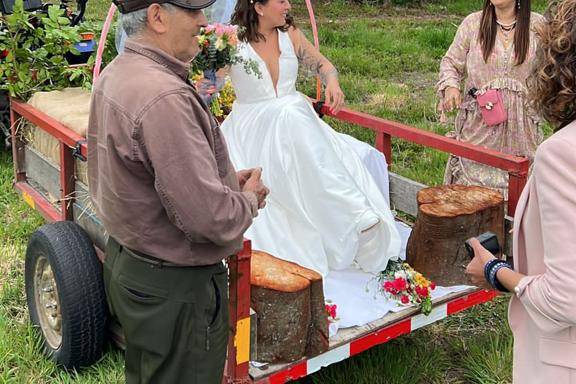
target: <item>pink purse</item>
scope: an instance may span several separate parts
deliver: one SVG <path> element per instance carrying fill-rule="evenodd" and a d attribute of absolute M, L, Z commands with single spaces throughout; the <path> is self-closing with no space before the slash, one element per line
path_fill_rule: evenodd
<path fill-rule="evenodd" d="M 476 98 L 479 105 L 482 116 L 487 126 L 492 126 L 500 124 L 507 121 L 507 115 L 502 96 L 499 90 L 495 89 L 490 89 L 481 94 L 477 94 Z"/>

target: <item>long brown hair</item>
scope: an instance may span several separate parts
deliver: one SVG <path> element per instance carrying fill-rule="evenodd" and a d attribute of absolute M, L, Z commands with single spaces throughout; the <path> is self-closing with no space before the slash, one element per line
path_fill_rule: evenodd
<path fill-rule="evenodd" d="M 265 38 L 262 34 L 258 32 L 258 16 L 255 9 L 255 5 L 258 3 L 265 5 L 269 0 L 238 0 L 231 18 L 231 23 L 242 28 L 239 33 L 239 38 L 241 41 L 250 42 L 265 40 Z M 286 20 L 286 25 L 277 28 L 285 33 L 291 26 L 296 26 L 292 17 L 293 16 L 287 15 Z"/>
<path fill-rule="evenodd" d="M 524 63 L 529 49 L 529 45 L 531 10 L 531 0 L 515 0 L 516 18 L 517 22 L 515 28 L 514 43 L 515 61 L 517 65 Z M 484 61 L 487 62 L 493 50 L 495 43 L 498 30 L 498 27 L 495 9 L 490 0 L 486 0 L 483 9 L 481 21 L 480 25 L 479 38 L 483 54 Z"/>
<path fill-rule="evenodd" d="M 576 119 L 576 0 L 562 0 L 550 7 L 550 20 L 538 28 L 537 33 L 540 39 L 540 43 L 536 58 L 536 62 L 531 75 L 528 79 L 528 83 L 534 107 L 543 117 L 559 129 Z"/>

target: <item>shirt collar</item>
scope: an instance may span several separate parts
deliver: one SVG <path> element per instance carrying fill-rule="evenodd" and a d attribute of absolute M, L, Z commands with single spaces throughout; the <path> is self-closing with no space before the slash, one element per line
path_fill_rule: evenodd
<path fill-rule="evenodd" d="M 184 80 L 188 79 L 190 67 L 190 63 L 186 63 L 168 54 L 160 49 L 144 43 L 130 39 L 126 41 L 125 47 L 124 51 L 142 55 L 152 60 L 165 67 L 176 74 Z"/>

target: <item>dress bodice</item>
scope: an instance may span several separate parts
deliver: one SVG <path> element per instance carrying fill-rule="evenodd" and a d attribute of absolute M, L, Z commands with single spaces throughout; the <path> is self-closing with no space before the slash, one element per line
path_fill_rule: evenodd
<path fill-rule="evenodd" d="M 247 74 L 242 63 L 233 65 L 230 72 L 230 75 L 236 95 L 236 103 L 253 103 L 276 98 L 280 98 L 297 92 L 295 86 L 298 73 L 298 59 L 295 53 L 293 44 L 287 32 L 278 31 L 279 46 L 281 51 L 279 59 L 279 74 L 276 89 L 274 89 L 272 78 L 264 61 L 256 52 L 248 42 L 243 42 L 239 44 L 239 53 L 244 59 L 253 60 L 258 63 L 258 67 L 261 74 L 261 78 L 254 74 Z"/>

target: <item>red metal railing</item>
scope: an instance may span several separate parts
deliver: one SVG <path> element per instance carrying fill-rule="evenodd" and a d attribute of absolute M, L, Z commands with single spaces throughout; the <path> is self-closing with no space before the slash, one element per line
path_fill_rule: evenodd
<path fill-rule="evenodd" d="M 408 126 L 403 124 L 343 108 L 337 115 L 332 114 L 327 106 L 323 106 L 321 112 L 326 115 L 334 117 L 342 121 L 354 124 L 370 129 L 376 133 L 376 148 L 384 154 L 389 164 L 393 161 L 391 138 L 394 137 L 469 159 L 484 164 L 507 171 L 509 176 L 508 215 L 513 216 L 521 193 L 526 183 L 530 164 L 528 159 L 505 154 L 494 150 L 449 138 L 427 131 Z"/>
<path fill-rule="evenodd" d="M 11 99 L 11 129 L 13 145 L 13 152 L 15 175 L 15 188 L 22 193 L 25 200 L 30 204 L 35 201 L 35 207 L 48 221 L 63 220 L 73 220 L 73 208 L 75 185 L 75 174 L 74 151 L 85 158 L 87 154 L 87 148 L 83 137 L 54 119 L 23 102 Z M 60 209 L 56 209 L 47 199 L 43 198 L 26 182 L 27 178 L 24 166 L 24 143 L 19 135 L 17 122 L 21 117 L 48 133 L 59 141 L 60 149 L 60 196 L 59 203 Z"/>

